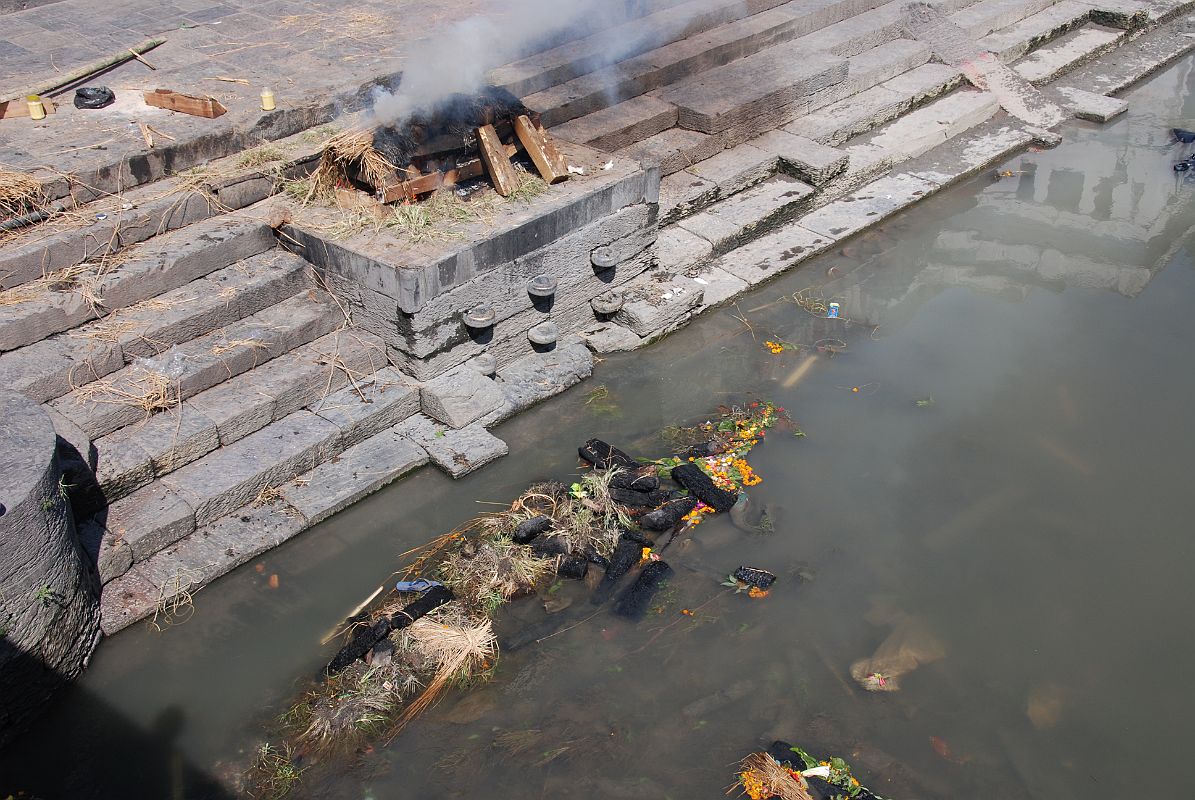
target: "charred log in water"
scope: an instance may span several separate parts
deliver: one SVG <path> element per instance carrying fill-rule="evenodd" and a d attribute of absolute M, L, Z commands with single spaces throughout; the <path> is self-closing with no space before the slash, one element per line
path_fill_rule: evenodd
<path fill-rule="evenodd" d="M 614 609 L 615 614 L 634 620 L 641 620 L 646 613 L 654 597 L 673 573 L 672 569 L 665 561 L 653 561 L 642 570 L 634 583 L 623 592 Z"/>
<path fill-rule="evenodd" d="M 535 556 L 542 558 L 546 558 L 560 556 L 565 556 L 569 554 L 568 544 L 564 537 L 560 536 L 540 536 L 531 542 L 530 549 Z"/>
<path fill-rule="evenodd" d="M 562 560 L 557 568 L 557 575 L 561 578 L 565 579 L 580 580 L 584 579 L 587 575 L 590 562 L 586 558 L 579 556 L 571 556 Z"/>
<path fill-rule="evenodd" d="M 381 618 L 368 627 L 357 627 L 349 643 L 338 652 L 328 665 L 326 670 L 328 675 L 334 675 L 342 671 L 358 659 L 362 657 L 378 643 L 393 631 L 405 628 L 426 614 L 454 599 L 454 595 L 446 586 L 434 586 L 419 598 L 391 616 Z"/>
<path fill-rule="evenodd" d="M 412 163 L 423 169 L 426 158 L 441 161 L 450 153 L 462 161 L 479 157 L 475 132 L 479 126 L 494 125 L 504 140 L 513 134 L 513 120 L 520 115 L 528 115 L 536 122 L 539 116 L 528 109 L 516 96 L 499 87 L 488 86 L 475 95 L 453 94 L 429 112 L 420 112 L 403 121 L 402 125 L 379 127 L 374 132 L 373 147 L 392 164 L 402 167 Z"/>
<path fill-rule="evenodd" d="M 609 482 L 609 488 L 614 489 L 621 489 L 644 493 L 656 491 L 660 488 L 660 481 L 657 475 L 637 475 L 633 473 L 621 473 L 612 477 Z"/>
<path fill-rule="evenodd" d="M 659 508 L 642 516 L 639 521 L 640 527 L 646 530 L 661 532 L 671 530 L 676 527 L 684 516 L 696 508 L 697 502 L 696 497 L 686 497 L 671 501 Z"/>
<path fill-rule="evenodd" d="M 669 499 L 670 493 L 662 490 L 643 492 L 611 487 L 609 491 L 610 498 L 619 505 L 641 509 L 652 509 L 656 508 Z"/>
<path fill-rule="evenodd" d="M 511 535 L 512 540 L 516 543 L 525 545 L 530 543 L 539 536 L 551 530 L 553 525 L 552 519 L 545 515 L 540 515 L 519 523 Z"/>
<path fill-rule="evenodd" d="M 599 439 L 593 438 L 577 449 L 581 458 L 592 465 L 595 469 L 602 470 L 617 467 L 632 469 L 636 468 L 640 465 L 627 454 L 615 447 Z"/>
<path fill-rule="evenodd" d="M 609 598 L 618 582 L 641 560 L 643 544 L 643 538 L 623 533 L 610 559 L 610 563 L 603 578 L 591 597 L 591 602 L 596 605 L 603 603 Z"/>
<path fill-rule="evenodd" d="M 691 464 L 682 464 L 672 469 L 671 474 L 672 479 L 682 486 L 704 503 L 719 512 L 729 511 L 734 505 L 739 494 L 716 487 L 709 476 L 697 467 Z"/>

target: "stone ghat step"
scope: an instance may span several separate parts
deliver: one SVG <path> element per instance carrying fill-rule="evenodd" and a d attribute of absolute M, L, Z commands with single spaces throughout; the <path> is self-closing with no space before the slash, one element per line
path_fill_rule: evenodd
<path fill-rule="evenodd" d="M 37 280 L 46 275 L 111 256 L 134 245 L 178 229 L 256 204 L 281 190 L 285 181 L 308 174 L 317 162 L 323 136 L 305 132 L 226 158 L 218 159 L 199 169 L 89 201 L 79 197 L 80 206 L 67 215 L 29 228 L 7 242 L 0 254 L 0 291 Z M 257 215 L 264 220 L 269 214 L 263 210 Z"/>
<path fill-rule="evenodd" d="M 793 46 L 785 45 L 670 87 L 663 93 L 675 93 L 675 100 L 689 110 L 681 119 L 682 127 L 662 132 L 620 151 L 620 155 L 658 166 L 665 177 L 711 157 L 724 148 L 737 146 L 804 114 L 904 73 L 929 59 L 929 49 L 923 45 L 907 40 L 894 40 L 846 59 L 827 56 L 808 57 Z M 723 85 L 711 76 L 725 72 L 729 83 L 742 84 L 741 91 L 723 93 Z M 684 129 L 692 124 L 717 133 Z"/>
<path fill-rule="evenodd" d="M 68 394 L 75 386 L 101 378 L 139 359 L 149 357 L 255 313 L 314 284 L 305 260 L 276 249 L 245 259 L 175 289 L 109 314 L 103 318 L 0 355 L 0 382 L 42 403 Z"/>
<path fill-rule="evenodd" d="M 1091 5 L 1073 0 L 1062 0 L 1048 8 L 1021 20 L 1013 25 L 1001 29 L 979 39 L 977 43 L 981 48 L 996 55 L 1006 63 L 1016 61 L 1039 47 L 1088 22 L 1093 10 Z"/>
<path fill-rule="evenodd" d="M 133 564 L 144 562 L 189 534 L 246 504 L 271 502 L 286 492 L 312 525 L 331 513 L 317 514 L 312 500 L 301 499 L 321 485 L 295 479 L 325 464 L 322 474 L 343 468 L 341 455 L 407 420 L 419 411 L 419 389 L 397 370 L 387 367 L 375 372 L 356 376 L 351 384 L 297 408 L 239 440 L 205 451 L 109 505 L 104 519 L 105 535 L 96 556 L 101 579 L 105 583 L 124 573 Z M 395 465 L 384 461 L 362 462 L 349 459 L 353 470 L 385 475 Z M 215 443 L 214 430 L 207 439 Z M 192 439 L 190 427 L 185 435 Z"/>
<path fill-rule="evenodd" d="M 786 3 L 787 0 L 685 0 L 641 17 L 492 70 L 488 77 L 489 82 L 507 89 L 515 95 L 524 97 L 608 66 L 616 61 L 633 58 L 649 51 Z"/>
<path fill-rule="evenodd" d="M 0 352 L 12 350 L 81 325 L 100 316 L 154 297 L 273 247 L 275 242 L 272 230 L 256 211 L 248 210 L 200 222 L 132 246 L 106 262 L 79 265 L 51 276 L 44 281 L 19 286 L 0 295 Z"/>
<path fill-rule="evenodd" d="M 540 112 L 546 125 L 556 126 L 668 85 L 693 75 L 759 52 L 773 45 L 793 40 L 878 5 L 874 0 L 796 0 L 724 25 L 690 38 L 683 39 L 539 91 L 524 98 L 528 106 Z M 592 131 L 592 126 L 580 126 L 582 131 Z M 566 132 L 565 138 L 583 134 Z"/>
<path fill-rule="evenodd" d="M 595 359 L 582 343 L 528 356 L 501 370 L 493 382 L 503 399 L 484 420 L 456 430 L 414 411 L 396 424 L 392 419 L 412 409 L 405 377 L 390 367 L 300 411 L 296 411 L 229 448 L 214 452 L 164 481 L 157 481 L 110 508 L 105 527 L 91 521 L 80 533 L 98 567 L 104 586 L 101 598 L 103 631 L 109 635 L 152 614 L 162 601 L 198 589 L 241 564 L 322 521 L 429 461 L 456 478 L 508 453 L 507 445 L 484 429 L 590 376 Z"/>
<path fill-rule="evenodd" d="M 1047 83 L 1117 46 L 1126 35 L 1124 31 L 1092 24 L 1088 24 L 1064 35 L 1031 53 L 1014 66 L 1014 71 L 1024 79 L 1037 86 Z"/>
<path fill-rule="evenodd" d="M 145 419 L 228 379 L 251 369 L 330 332 L 346 321 L 335 301 L 323 291 L 310 289 L 244 319 L 116 371 L 107 377 L 81 385 L 47 405 L 73 423 L 89 438 L 94 439 Z"/>
<path fill-rule="evenodd" d="M 359 331 L 341 330 L 326 335 L 197 394 L 177 406 L 94 440 L 95 476 L 105 499 L 111 503 L 224 445 L 230 445 L 309 405 L 317 412 L 328 398 L 343 388 L 357 386 L 387 365 L 384 346 L 379 339 Z"/>

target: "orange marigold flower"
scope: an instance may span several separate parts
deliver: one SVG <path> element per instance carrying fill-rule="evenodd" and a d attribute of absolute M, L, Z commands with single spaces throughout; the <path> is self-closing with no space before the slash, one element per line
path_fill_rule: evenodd
<path fill-rule="evenodd" d="M 752 586 L 748 593 L 749 597 L 756 599 L 760 599 L 768 596 L 769 591 L 758 588 L 759 587 Z"/>

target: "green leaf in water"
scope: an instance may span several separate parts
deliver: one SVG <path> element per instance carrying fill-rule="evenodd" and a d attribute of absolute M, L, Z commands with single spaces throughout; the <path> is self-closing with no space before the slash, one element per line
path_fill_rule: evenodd
<path fill-rule="evenodd" d="M 924 398 L 918 399 L 915 402 L 917 407 L 922 408 L 930 407 L 935 405 L 935 401 L 932 395 Z"/>
<path fill-rule="evenodd" d="M 553 595 L 561 589 L 563 585 L 563 581 L 557 580 L 548 590 L 548 594 Z"/>

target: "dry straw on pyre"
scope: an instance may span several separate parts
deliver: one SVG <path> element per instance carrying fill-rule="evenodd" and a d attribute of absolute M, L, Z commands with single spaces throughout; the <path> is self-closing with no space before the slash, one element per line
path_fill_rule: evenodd
<path fill-rule="evenodd" d="M 24 173 L 0 170 L 0 219 L 19 216 L 43 208 L 47 200 L 41 182 Z"/>

